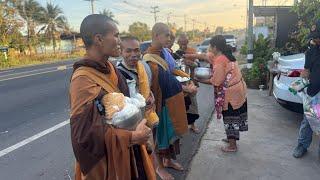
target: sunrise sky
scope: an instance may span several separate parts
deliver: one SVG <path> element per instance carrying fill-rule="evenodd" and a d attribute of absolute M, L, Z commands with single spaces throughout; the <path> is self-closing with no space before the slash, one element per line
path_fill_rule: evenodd
<path fill-rule="evenodd" d="M 222 26 L 227 29 L 244 28 L 246 25 L 246 18 L 247 0 L 95 0 L 95 14 L 106 8 L 113 12 L 117 21 L 119 21 L 119 27 L 120 31 L 128 30 L 129 25 L 136 21 L 146 22 L 150 28 L 154 23 L 154 17 L 151 11 L 151 6 L 159 6 L 158 21 L 167 22 L 168 13 L 171 13 L 169 20 L 170 23 L 174 22 L 180 27 L 184 27 L 184 14 L 187 18 L 187 31 L 192 29 L 192 19 L 196 19 L 195 28 L 203 30 L 206 23 L 210 30 L 212 30 L 218 26 Z M 82 20 L 85 16 L 91 13 L 91 9 L 90 2 L 82 0 L 37 0 L 43 5 L 50 1 L 55 4 L 58 4 L 63 10 L 71 26 L 74 30 L 79 31 L 79 27 Z M 266 0 L 267 5 L 292 5 L 294 0 Z M 261 5 L 265 0 L 254 0 L 254 5 Z"/>

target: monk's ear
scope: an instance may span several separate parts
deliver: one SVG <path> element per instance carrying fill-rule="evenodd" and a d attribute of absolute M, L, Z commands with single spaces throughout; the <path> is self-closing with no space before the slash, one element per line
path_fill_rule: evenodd
<path fill-rule="evenodd" d="M 103 42 L 103 36 L 101 34 L 98 34 L 94 35 L 93 39 L 93 43 L 97 45 L 100 45 L 101 46 Z"/>

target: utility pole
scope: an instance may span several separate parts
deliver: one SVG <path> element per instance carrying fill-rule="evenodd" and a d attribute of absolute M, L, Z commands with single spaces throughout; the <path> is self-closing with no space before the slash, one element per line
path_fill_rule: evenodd
<path fill-rule="evenodd" d="M 253 0 L 249 0 L 249 5 L 248 9 L 249 7 L 248 14 L 248 35 L 247 40 L 248 44 L 247 61 L 248 63 L 252 63 L 253 61 Z"/>
<path fill-rule="evenodd" d="M 92 14 L 94 14 L 94 1 L 97 1 L 95 0 L 84 0 L 86 1 L 90 1 L 91 2 L 91 6 Z"/>
<path fill-rule="evenodd" d="M 185 13 L 184 18 L 184 30 L 185 34 L 187 31 L 186 27 L 187 25 L 187 21 L 186 17 L 187 18 Z"/>
<path fill-rule="evenodd" d="M 154 14 L 154 16 L 155 24 L 157 21 L 157 13 L 161 11 L 159 11 L 159 6 L 152 6 L 151 8 L 154 10 L 150 12 Z"/>
<path fill-rule="evenodd" d="M 193 35 L 192 36 L 194 40 L 195 35 L 195 31 L 194 33 L 195 27 L 195 19 L 192 19 L 192 24 L 193 30 L 192 31 Z"/>
<path fill-rule="evenodd" d="M 204 36 L 206 40 L 207 34 L 207 23 L 205 21 L 204 26 Z"/>
<path fill-rule="evenodd" d="M 167 15 L 167 24 L 169 25 L 170 20 L 169 22 L 170 18 L 171 14 L 172 16 L 172 12 L 169 12 Z"/>

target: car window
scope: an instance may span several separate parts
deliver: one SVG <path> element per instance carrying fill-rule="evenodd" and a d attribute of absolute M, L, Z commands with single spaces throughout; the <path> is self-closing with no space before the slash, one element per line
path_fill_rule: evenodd
<path fill-rule="evenodd" d="M 232 35 L 223 35 L 225 39 L 233 39 L 236 38 Z"/>
<path fill-rule="evenodd" d="M 206 40 L 202 42 L 201 46 L 209 46 L 210 40 Z"/>

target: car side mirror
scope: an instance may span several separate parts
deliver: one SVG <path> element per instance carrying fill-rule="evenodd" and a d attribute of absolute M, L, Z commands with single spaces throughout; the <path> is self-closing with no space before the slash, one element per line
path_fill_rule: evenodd
<path fill-rule="evenodd" d="M 199 44 L 195 45 L 198 47 L 201 45 Z"/>

